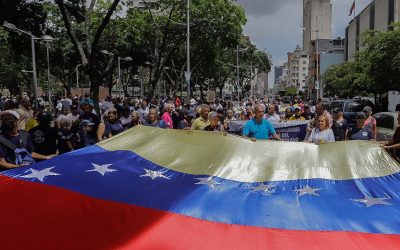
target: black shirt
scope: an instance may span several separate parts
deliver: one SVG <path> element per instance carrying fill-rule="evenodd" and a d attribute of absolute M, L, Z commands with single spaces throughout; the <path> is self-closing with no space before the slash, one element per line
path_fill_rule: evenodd
<path fill-rule="evenodd" d="M 31 138 L 32 141 L 35 148 L 35 152 L 44 155 L 51 155 L 56 154 L 57 150 L 57 129 L 52 127 L 49 125 L 43 125 L 39 124 L 39 125 L 33 128 L 29 131 Z"/>

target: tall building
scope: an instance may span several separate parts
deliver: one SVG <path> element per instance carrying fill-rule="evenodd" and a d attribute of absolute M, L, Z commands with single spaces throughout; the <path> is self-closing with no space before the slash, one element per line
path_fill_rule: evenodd
<path fill-rule="evenodd" d="M 324 96 L 323 87 L 324 84 L 321 77 L 326 71 L 329 67 L 335 64 L 341 64 L 344 60 L 344 55 L 345 47 L 344 49 L 345 40 L 339 37 L 335 39 L 319 39 L 311 43 L 310 51 L 309 55 L 309 69 L 308 76 L 306 79 L 306 92 L 308 97 L 314 99 Z"/>
<path fill-rule="evenodd" d="M 310 50 L 311 42 L 317 39 L 331 39 L 332 27 L 332 5 L 330 0 L 303 0 L 303 50 L 308 53 Z"/>
<path fill-rule="evenodd" d="M 293 52 L 289 52 L 288 55 L 288 85 L 296 87 L 297 90 L 299 94 L 299 92 L 303 92 L 303 94 L 306 90 L 306 78 L 308 75 L 309 61 L 308 54 L 302 50 L 300 46 L 298 44 L 297 46 Z"/>
<path fill-rule="evenodd" d="M 400 21 L 400 0 L 374 0 L 365 8 L 351 21 L 346 29 L 346 60 L 350 61 L 354 60 L 354 53 L 362 49 L 362 45 L 360 39 L 362 33 L 367 30 L 377 30 L 381 31 L 388 30 L 391 23 Z"/>
<path fill-rule="evenodd" d="M 275 66 L 274 69 L 274 83 L 277 83 L 278 78 L 281 76 L 282 76 L 283 66 Z"/>

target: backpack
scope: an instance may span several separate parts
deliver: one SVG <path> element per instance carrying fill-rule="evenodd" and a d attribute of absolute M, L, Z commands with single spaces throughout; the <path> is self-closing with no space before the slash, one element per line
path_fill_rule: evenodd
<path fill-rule="evenodd" d="M 13 151 L 15 156 L 15 164 L 18 165 L 23 165 L 21 164 L 29 165 L 35 163 L 35 161 L 32 156 L 28 151 L 26 148 L 26 144 L 28 135 L 28 133 L 24 131 L 20 131 L 21 136 L 22 138 L 20 141 L 19 147 L 16 146 L 2 135 L 0 135 L 0 143 L 7 147 Z"/>

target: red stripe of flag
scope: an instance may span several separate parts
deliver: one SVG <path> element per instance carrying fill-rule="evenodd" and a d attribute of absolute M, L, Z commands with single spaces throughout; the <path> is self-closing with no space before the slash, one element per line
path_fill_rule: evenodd
<path fill-rule="evenodd" d="M 390 235 L 349 232 L 326 232 L 271 229 L 227 224 L 211 222 L 158 210 L 140 207 L 97 199 L 56 187 L 14 179 L 0 175 L 0 202 L 2 215 L 0 219 L 0 244 L 2 249 L 110 249 L 114 248 L 123 249 L 397 249 L 400 245 L 400 235 Z"/>
<path fill-rule="evenodd" d="M 355 0 L 354 0 L 352 5 L 349 11 L 349 16 L 351 16 L 353 12 L 354 10 L 355 12 Z"/>

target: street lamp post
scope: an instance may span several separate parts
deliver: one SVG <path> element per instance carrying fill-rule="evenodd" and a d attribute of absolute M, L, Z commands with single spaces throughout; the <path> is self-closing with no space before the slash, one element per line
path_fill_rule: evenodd
<path fill-rule="evenodd" d="M 117 58 L 118 66 L 118 72 L 117 89 L 118 95 L 121 96 L 121 84 L 122 86 L 121 77 L 121 71 L 120 62 L 123 61 L 130 62 L 128 61 L 133 61 L 133 58 L 128 56 L 129 57 L 122 57 L 118 56 Z M 110 52 L 106 50 L 105 50 L 100 51 L 100 52 L 107 55 L 114 56 L 115 54 Z"/>
<path fill-rule="evenodd" d="M 124 61 L 128 62 L 134 60 L 130 57 L 126 57 L 124 58 L 118 57 L 118 85 L 117 90 L 118 88 L 118 93 L 121 97 L 121 88 L 123 92 L 123 88 L 121 80 L 121 71 L 120 62 L 121 60 Z"/>
<path fill-rule="evenodd" d="M 190 89 L 191 74 L 190 55 L 190 0 L 187 0 L 187 70 L 185 73 L 185 77 L 187 84 L 187 97 L 188 103 L 190 100 Z"/>
<path fill-rule="evenodd" d="M 30 36 L 31 40 L 32 60 L 33 81 L 34 85 L 35 99 L 34 103 L 36 108 L 38 108 L 38 85 L 36 69 L 35 47 L 35 43 L 34 45 L 35 40 L 41 40 L 35 36 L 30 32 L 25 31 L 17 28 L 14 24 L 6 22 L 4 22 L 3 26 L 11 30 L 18 32 L 23 33 Z"/>
<path fill-rule="evenodd" d="M 236 59 L 237 63 L 236 68 L 237 74 L 236 78 L 237 76 L 237 84 L 238 98 L 238 102 L 240 102 L 240 82 L 239 84 L 240 79 L 239 68 L 240 68 L 239 63 L 239 52 L 243 52 L 249 49 L 247 48 L 249 47 L 247 47 L 243 49 L 239 49 L 239 45 L 237 45 L 236 54 Z"/>
<path fill-rule="evenodd" d="M 49 108 L 51 111 L 52 104 L 51 106 L 51 101 L 50 84 L 50 65 L 49 48 L 49 42 L 51 42 L 55 39 L 54 38 L 48 35 L 43 35 L 41 39 L 46 42 L 47 61 L 47 80 L 48 96 Z"/>
<path fill-rule="evenodd" d="M 79 67 L 83 65 L 82 64 L 78 64 L 75 68 L 76 74 L 76 84 L 78 99 L 79 101 L 79 86 L 80 88 L 79 83 Z"/>

